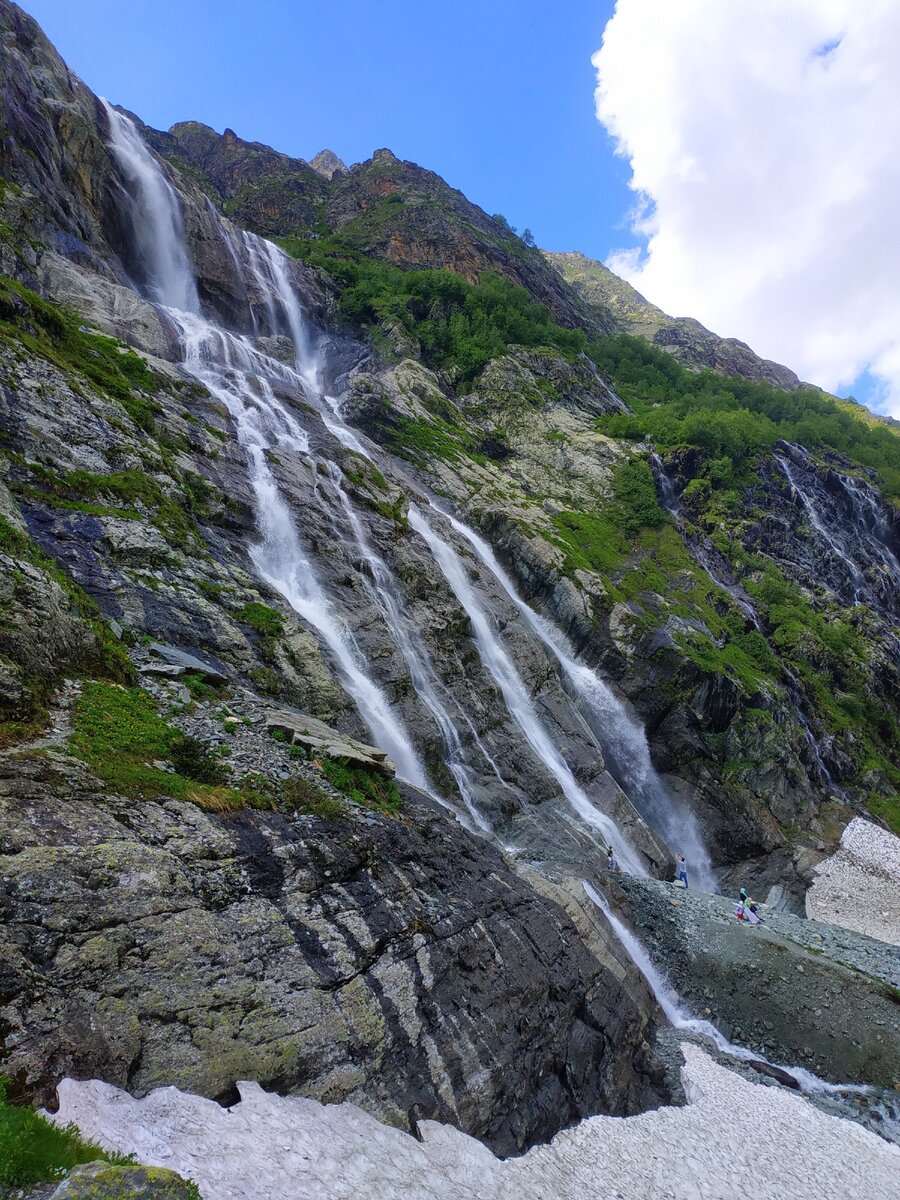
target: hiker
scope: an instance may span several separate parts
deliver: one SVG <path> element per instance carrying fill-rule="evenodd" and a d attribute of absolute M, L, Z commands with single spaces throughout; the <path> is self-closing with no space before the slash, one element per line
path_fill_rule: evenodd
<path fill-rule="evenodd" d="M 747 908 L 748 910 L 747 914 L 751 924 L 758 924 L 763 923 L 761 918 L 758 914 L 758 904 L 750 898 Z"/>
<path fill-rule="evenodd" d="M 738 920 L 745 920 L 745 909 L 744 900 L 740 899 L 735 906 L 735 915 Z"/>
<path fill-rule="evenodd" d="M 742 905 L 747 905 L 748 901 L 748 895 L 745 888 L 741 887 L 739 891 L 739 899 L 738 903 Z"/>
<path fill-rule="evenodd" d="M 608 846 L 608 871 L 618 873 L 619 869 L 617 861 L 614 852 L 612 845 Z"/>
<path fill-rule="evenodd" d="M 684 888 L 688 889 L 688 880 L 685 856 L 681 853 L 676 854 L 676 880 L 683 882 Z"/>

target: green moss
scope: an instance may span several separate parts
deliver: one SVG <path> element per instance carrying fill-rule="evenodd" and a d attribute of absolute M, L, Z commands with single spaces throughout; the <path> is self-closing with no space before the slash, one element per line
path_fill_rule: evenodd
<path fill-rule="evenodd" d="M 322 773 L 331 784 L 355 803 L 393 815 L 400 811 L 401 799 L 396 783 L 379 772 L 351 766 L 346 759 L 323 759 L 322 764 Z"/>
<path fill-rule="evenodd" d="M 73 1124 L 60 1128 L 28 1107 L 13 1105 L 7 1101 L 8 1082 L 0 1079 L 0 1195 L 12 1194 L 14 1189 L 27 1188 L 57 1179 L 67 1170 L 77 1165 L 99 1160 L 114 1164 L 130 1163 L 135 1160 L 109 1152 L 83 1140 Z"/>
<path fill-rule="evenodd" d="M 267 638 L 277 638 L 282 635 L 284 627 L 284 617 L 279 611 L 259 602 L 251 601 L 244 604 L 237 614 L 238 619 L 249 625 L 257 632 Z"/>

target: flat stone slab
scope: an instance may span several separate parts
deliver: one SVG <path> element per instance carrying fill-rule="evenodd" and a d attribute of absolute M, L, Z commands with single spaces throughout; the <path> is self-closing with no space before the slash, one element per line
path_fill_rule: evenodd
<path fill-rule="evenodd" d="M 187 652 L 171 646 L 154 642 L 149 647 L 150 655 L 161 660 L 171 666 L 181 667 L 184 672 L 194 672 L 201 675 L 205 681 L 213 685 L 222 685 L 229 682 L 228 676 L 222 671 L 214 666 Z"/>
<path fill-rule="evenodd" d="M 378 771 L 391 778 L 396 774 L 395 765 L 385 751 L 340 733 L 314 717 L 291 710 L 273 710 L 265 717 L 268 733 L 281 732 L 289 744 L 300 745 L 312 753 L 335 759 L 346 759 L 350 765 Z"/>
<path fill-rule="evenodd" d="M 187 669 L 183 664 L 159 662 L 146 662 L 141 664 L 138 668 L 141 674 L 170 679 L 175 679 L 179 678 L 186 673 Z"/>

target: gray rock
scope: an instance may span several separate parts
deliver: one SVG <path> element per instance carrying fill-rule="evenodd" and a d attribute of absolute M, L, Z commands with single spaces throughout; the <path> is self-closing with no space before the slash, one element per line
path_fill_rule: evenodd
<path fill-rule="evenodd" d="M 165 664 L 181 668 L 182 672 L 195 672 L 201 675 L 205 681 L 213 685 L 222 685 L 228 683 L 228 676 L 226 672 L 208 662 L 175 647 L 153 642 L 148 648 L 150 654 L 163 660 Z"/>
<path fill-rule="evenodd" d="M 396 767 L 385 751 L 342 735 L 314 717 L 295 711 L 279 710 L 268 713 L 265 718 L 266 726 L 270 733 L 278 732 L 284 735 L 288 743 L 300 745 L 312 753 L 335 759 L 346 758 L 351 765 L 377 770 L 391 778 L 396 774 Z"/>
<path fill-rule="evenodd" d="M 47 1101 L 60 1077 L 100 1078 L 141 1095 L 163 1083 L 227 1101 L 241 1078 L 330 1102 L 350 1100 L 402 1128 L 421 1118 L 448 1120 L 505 1154 L 517 1153 L 591 1111 L 634 1112 L 665 1101 L 668 1094 L 652 1048 L 652 1006 L 638 1008 L 613 969 L 587 949 L 565 911 L 514 874 L 498 851 L 448 818 L 407 801 L 402 822 L 350 807 L 340 821 L 246 811 L 220 817 L 179 801 L 135 803 L 103 793 L 88 771 L 71 760 L 52 754 L 0 756 L 0 981 L 4 1002 L 4 1072 L 14 1075 L 33 1097 Z"/>

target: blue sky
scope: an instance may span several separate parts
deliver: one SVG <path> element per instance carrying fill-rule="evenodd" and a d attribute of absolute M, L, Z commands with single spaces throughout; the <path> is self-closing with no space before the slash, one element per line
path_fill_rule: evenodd
<path fill-rule="evenodd" d="M 844 0 L 693 0 L 690 6 L 652 0 L 346 0 L 23 0 L 67 61 L 92 89 L 160 128 L 191 118 L 307 159 L 327 145 L 351 164 L 382 146 L 434 170 L 489 212 L 500 212 L 550 250 L 580 250 L 597 259 L 640 246 L 631 271 L 621 253 L 617 261 L 647 297 L 675 315 L 695 316 L 723 336 L 735 336 L 825 387 L 900 414 L 900 244 L 893 234 L 898 156 L 884 151 L 900 133 L 900 87 L 892 83 L 894 46 L 900 51 L 900 18 Z M 628 153 L 619 158 L 595 110 L 596 71 L 591 61 L 606 32 L 603 117 Z M 632 174 L 651 201 L 657 224 L 639 235 L 629 226 L 636 195 L 627 187 Z M 808 66 L 824 45 L 834 46 L 821 79 Z M 847 179 L 858 180 L 859 199 L 842 208 Z M 848 162 L 842 173 L 834 147 L 839 127 Z"/>
<path fill-rule="evenodd" d="M 593 0 L 566 0 L 562 9 L 546 0 L 343 0 L 320 3 L 303 0 L 80 0 L 23 0 L 66 60 L 93 90 L 135 111 L 146 122 L 160 128 L 191 118 L 307 159 L 327 145 L 348 162 L 364 159 L 381 146 L 436 171 L 489 212 L 502 212 L 518 228 L 531 227 L 540 245 L 558 250 L 579 249 L 597 258 L 632 239 L 621 225 L 631 203 L 627 163 L 614 157 L 610 140 L 594 115 L 595 74 L 590 62 L 614 5 Z"/>

